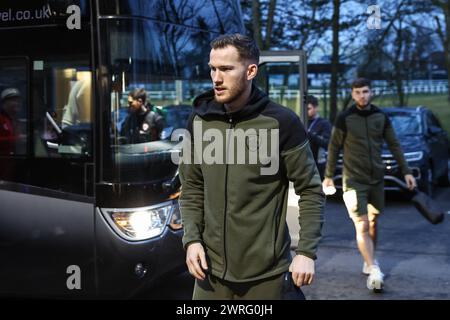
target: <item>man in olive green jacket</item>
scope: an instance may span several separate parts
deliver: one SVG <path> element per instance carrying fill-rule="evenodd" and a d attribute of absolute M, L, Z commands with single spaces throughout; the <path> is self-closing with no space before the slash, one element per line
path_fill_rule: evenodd
<path fill-rule="evenodd" d="M 313 280 L 317 246 L 320 239 L 323 220 L 324 196 L 318 171 L 308 144 L 307 134 L 298 116 L 289 109 L 271 102 L 266 95 L 251 83 L 258 70 L 259 51 L 254 41 L 246 36 L 237 34 L 222 36 L 212 42 L 209 63 L 214 89 L 197 97 L 194 102 L 194 110 L 188 122 L 188 128 L 191 138 L 192 161 L 181 162 L 179 171 L 182 187 L 180 206 L 184 227 L 183 245 L 186 249 L 186 260 L 189 271 L 196 278 L 193 299 L 279 299 L 283 297 L 283 285 L 287 279 L 299 286 L 310 284 Z M 299 207 L 300 238 L 294 259 L 291 258 L 289 233 L 286 221 L 288 190 L 289 181 L 293 181 L 296 193 L 300 196 Z M 293 274 L 287 275 L 288 270 Z"/>
<path fill-rule="evenodd" d="M 382 146 L 385 141 L 396 160 L 405 178 L 406 183 L 409 189 L 413 189 L 416 183 L 404 158 L 400 144 L 397 139 L 389 118 L 379 108 L 369 103 L 372 95 L 370 80 L 363 78 L 359 78 L 352 83 L 352 97 L 356 104 L 339 114 L 333 129 L 328 151 L 328 158 L 323 186 L 324 190 L 334 186 L 333 178 L 340 149 L 343 148 L 343 197 L 349 214 L 354 223 L 356 231 L 356 238 L 359 250 L 364 260 L 363 273 L 368 275 L 367 284 L 368 289 L 378 292 L 382 290 L 384 276 L 374 256 L 376 237 L 377 216 L 384 207 L 384 165 L 381 155 Z"/>

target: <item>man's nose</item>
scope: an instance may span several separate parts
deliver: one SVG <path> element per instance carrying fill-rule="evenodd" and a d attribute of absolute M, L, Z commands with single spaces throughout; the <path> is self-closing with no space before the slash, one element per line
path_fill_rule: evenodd
<path fill-rule="evenodd" d="M 219 84 L 223 82 L 223 79 L 220 72 L 217 71 L 213 73 L 213 77 L 212 79 L 215 84 Z"/>

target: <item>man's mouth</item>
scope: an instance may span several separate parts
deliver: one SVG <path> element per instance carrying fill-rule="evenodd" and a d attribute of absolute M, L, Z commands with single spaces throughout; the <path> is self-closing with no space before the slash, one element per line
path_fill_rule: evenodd
<path fill-rule="evenodd" d="M 216 92 L 216 93 L 220 93 L 225 91 L 225 88 L 220 87 L 216 87 L 214 88 Z"/>

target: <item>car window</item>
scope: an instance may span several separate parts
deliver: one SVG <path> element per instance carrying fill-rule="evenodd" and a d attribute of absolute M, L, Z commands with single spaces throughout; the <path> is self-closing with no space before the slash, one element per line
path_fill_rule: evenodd
<path fill-rule="evenodd" d="M 423 133 L 420 117 L 418 114 L 410 113 L 404 113 L 398 112 L 400 113 L 389 113 L 388 116 L 392 124 L 395 131 L 398 136 L 411 135 L 417 135 Z"/>
<path fill-rule="evenodd" d="M 442 128 L 437 118 L 431 113 L 428 113 L 426 114 L 427 126 L 431 128 L 432 127 L 438 129 L 442 129 Z"/>

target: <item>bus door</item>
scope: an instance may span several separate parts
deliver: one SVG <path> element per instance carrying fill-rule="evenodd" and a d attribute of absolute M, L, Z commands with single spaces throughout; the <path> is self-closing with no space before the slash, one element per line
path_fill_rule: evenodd
<path fill-rule="evenodd" d="M 78 297 L 92 295 L 95 291 L 93 166 L 91 85 L 90 38 L 89 24 L 84 24 L 81 30 L 72 31 L 50 19 L 50 24 L 44 19 L 49 11 L 59 17 L 63 16 L 71 1 L 42 1 L 26 2 L 2 1 L 0 12 L 5 12 L 12 18 L 0 20 L 0 37 L 4 43 L 0 52 L 0 296 L 73 296 Z M 12 17 L 31 17 L 26 21 Z"/>
<path fill-rule="evenodd" d="M 303 123 L 307 123 L 307 115 L 305 103 L 307 88 L 306 56 L 304 51 L 300 50 L 295 50 L 291 51 L 262 51 L 260 55 L 260 61 L 257 82 L 258 86 L 267 92 L 271 100 L 290 108 L 299 115 Z"/>
<path fill-rule="evenodd" d="M 256 80 L 257 85 L 268 94 L 271 100 L 282 105 L 290 108 L 298 115 L 305 126 L 307 125 L 307 111 L 305 103 L 307 88 L 306 57 L 305 53 L 299 49 L 295 51 L 262 51 L 260 55 L 260 61 L 258 75 Z M 289 192 L 289 203 L 294 203 L 294 205 L 288 205 L 288 211 L 287 220 L 290 232 L 294 236 L 291 243 L 297 243 L 298 239 L 295 235 L 298 235 L 299 230 L 297 216 L 298 218 L 298 198 L 295 194 L 292 183 Z"/>

